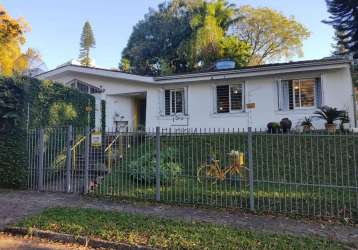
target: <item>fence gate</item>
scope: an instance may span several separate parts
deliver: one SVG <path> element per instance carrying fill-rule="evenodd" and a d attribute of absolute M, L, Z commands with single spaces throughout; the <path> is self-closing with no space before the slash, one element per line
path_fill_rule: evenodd
<path fill-rule="evenodd" d="M 101 148 L 91 148 L 90 143 L 90 138 L 91 130 L 84 128 L 74 128 L 70 126 L 66 128 L 61 127 L 51 128 L 45 128 L 29 130 L 27 139 L 28 147 L 28 188 L 33 190 L 46 191 L 87 193 L 93 180 L 102 172 L 105 172 L 105 168 L 101 169 L 100 167 L 103 160 Z"/>

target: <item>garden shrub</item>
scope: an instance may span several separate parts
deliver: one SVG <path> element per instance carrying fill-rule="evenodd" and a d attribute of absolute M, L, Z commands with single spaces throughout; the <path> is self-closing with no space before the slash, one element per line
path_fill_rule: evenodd
<path fill-rule="evenodd" d="M 155 151 L 153 150 L 150 152 L 144 153 L 136 159 L 130 162 L 128 166 L 130 175 L 133 179 L 142 183 L 150 184 L 154 184 L 156 179 L 156 158 Z M 160 180 L 162 185 L 168 185 L 181 173 L 182 169 L 181 165 L 175 161 L 174 157 L 175 153 L 175 149 L 171 147 L 166 148 L 161 150 L 160 159 Z"/>
<path fill-rule="evenodd" d="M 0 177 L 0 187 L 10 188 L 13 187 L 19 187 L 24 185 L 26 178 L 26 170 L 25 166 L 26 160 L 26 142 L 25 123 L 24 119 L 25 107 L 25 92 L 20 82 L 17 82 L 10 78 L 0 78 Z"/>
<path fill-rule="evenodd" d="M 23 187 L 25 186 L 26 180 L 26 143 L 24 143 L 24 138 L 26 138 L 26 134 L 25 131 L 15 130 L 15 129 L 5 134 L 0 132 L 0 187 L 6 188 Z"/>
<path fill-rule="evenodd" d="M 36 128 L 50 126 L 62 126 L 71 124 L 74 126 L 83 127 L 87 125 L 94 126 L 94 110 L 95 100 L 93 96 L 82 93 L 72 88 L 66 87 L 61 84 L 47 81 L 41 81 L 37 79 L 24 77 L 14 78 L 10 78 L 0 77 L 0 177 L 0 187 L 13 188 L 23 187 L 26 182 L 27 159 L 26 140 L 26 128 Z M 91 113 L 85 112 L 88 106 L 92 106 Z M 27 117 L 29 117 L 29 124 L 27 124 Z M 30 113 L 27 112 L 28 106 Z"/>
<path fill-rule="evenodd" d="M 28 86 L 25 85 L 29 98 L 28 102 L 30 106 L 30 128 L 34 128 L 50 126 L 61 126 L 72 125 L 75 127 L 83 127 L 89 125 L 90 127 L 94 127 L 95 119 L 95 98 L 88 94 L 82 93 L 75 89 L 63 86 L 62 84 L 49 81 L 39 81 L 41 80 L 31 78 L 26 80 Z M 91 113 L 86 112 L 88 105 L 92 111 Z"/>

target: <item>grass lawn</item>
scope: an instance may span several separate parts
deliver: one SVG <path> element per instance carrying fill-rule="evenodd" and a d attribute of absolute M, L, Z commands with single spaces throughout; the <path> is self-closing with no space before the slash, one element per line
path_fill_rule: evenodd
<path fill-rule="evenodd" d="M 255 208 L 259 211 L 277 212 L 309 216 L 349 218 L 358 219 L 357 207 L 358 191 L 356 187 L 358 182 L 357 173 L 358 149 L 355 149 L 358 144 L 358 136 L 351 134 L 284 134 L 274 135 L 263 133 L 258 133 L 253 135 L 253 155 Z M 221 207 L 228 207 L 248 209 L 249 197 L 248 177 L 228 176 L 226 180 L 212 185 L 210 181 L 197 182 L 197 170 L 210 155 L 219 160 L 223 167 L 228 165 L 228 152 L 235 149 L 247 154 L 247 134 L 230 134 L 224 133 L 209 135 L 175 135 L 161 138 L 161 149 L 170 147 L 174 149 L 173 160 L 181 165 L 182 170 L 179 176 L 171 177 L 169 183 L 161 186 L 161 200 L 170 203 L 187 203 Z M 104 195 L 147 200 L 153 200 L 155 196 L 155 183 L 141 183 L 134 178 L 130 176 L 131 169 L 130 164 L 146 153 L 152 152 L 154 158 L 154 138 L 144 136 L 127 138 L 127 143 L 132 146 L 124 148 L 121 153 L 124 157 L 113 162 L 113 170 L 97 187 L 94 193 L 100 196 Z M 142 169 L 151 168 L 147 163 L 142 163 Z"/>
<path fill-rule="evenodd" d="M 24 220 L 16 225 L 21 227 L 33 228 L 71 234 L 78 236 L 82 235 L 112 241 L 127 243 L 131 245 L 140 245 L 168 249 L 273 249 L 277 250 L 298 249 L 344 249 L 341 244 L 312 238 L 299 238 L 288 236 L 273 235 L 246 231 L 240 231 L 229 227 L 200 223 L 191 223 L 166 219 L 121 213 L 111 212 L 106 212 L 90 209 L 51 208 L 40 214 Z"/>

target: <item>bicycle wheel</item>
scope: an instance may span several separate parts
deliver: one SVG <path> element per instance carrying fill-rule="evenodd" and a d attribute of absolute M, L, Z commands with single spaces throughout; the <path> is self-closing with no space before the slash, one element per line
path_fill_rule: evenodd
<path fill-rule="evenodd" d="M 213 171 L 217 171 L 215 169 L 210 166 L 206 165 L 202 165 L 204 166 L 199 167 L 197 171 L 197 181 L 200 183 L 205 183 L 214 184 L 217 182 L 217 178 L 215 178 L 215 173 L 214 175 Z"/>

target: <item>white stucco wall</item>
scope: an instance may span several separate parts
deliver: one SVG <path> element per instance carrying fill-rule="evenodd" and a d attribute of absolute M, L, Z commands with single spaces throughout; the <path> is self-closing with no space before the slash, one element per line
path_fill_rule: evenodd
<path fill-rule="evenodd" d="M 245 129 L 249 126 L 258 129 L 266 129 L 267 122 L 279 122 L 283 118 L 289 118 L 293 123 L 293 127 L 298 127 L 305 116 L 312 116 L 316 109 L 282 111 L 278 111 L 277 96 L 275 84 L 277 79 L 289 79 L 312 78 L 321 77 L 323 97 L 322 104 L 347 110 L 351 119 L 352 117 L 350 126 L 353 126 L 353 111 L 352 88 L 349 68 L 344 69 L 325 71 L 308 72 L 260 77 L 255 77 L 230 80 L 215 80 L 187 85 L 182 85 L 188 87 L 188 106 L 189 110 L 188 125 L 189 128 L 206 128 Z M 257 108 L 240 113 L 226 114 L 214 114 L 214 93 L 216 84 L 221 84 L 226 82 L 235 83 L 245 83 L 245 97 L 246 103 L 255 103 Z M 182 126 L 177 126 L 172 117 L 159 117 L 159 105 L 157 101 L 157 105 L 152 105 L 147 121 L 147 127 L 153 127 L 157 125 L 164 127 L 180 128 Z M 158 100 L 160 97 L 160 91 L 151 89 L 150 99 Z M 324 127 L 323 121 L 315 120 L 314 123 L 315 127 Z M 170 88 L 170 85 L 166 87 Z"/>
<path fill-rule="evenodd" d="M 65 83 L 73 79 L 78 79 L 98 87 L 102 86 L 105 90 L 101 98 L 105 99 L 107 103 L 106 108 L 107 108 L 106 121 L 108 127 L 114 126 L 113 119 L 116 113 L 129 123 L 129 127 L 133 126 L 134 105 L 133 98 L 129 93 L 145 93 L 147 102 L 146 117 L 146 128 L 153 128 L 157 126 L 164 128 L 204 128 L 247 129 L 248 126 L 258 129 L 266 129 L 267 122 L 278 122 L 283 118 L 289 118 L 293 123 L 293 127 L 298 126 L 305 116 L 311 116 L 316 109 L 302 110 L 278 111 L 275 83 L 277 79 L 288 79 L 311 78 L 321 77 L 323 97 L 322 105 L 327 105 L 347 110 L 351 118 L 351 122 L 350 126 L 353 126 L 353 114 L 352 83 L 348 64 L 347 67 L 338 69 L 330 69 L 319 71 L 289 73 L 277 75 L 231 79 L 229 83 L 245 83 L 245 103 L 256 103 L 256 108 L 246 112 L 231 114 L 214 114 L 214 96 L 216 84 L 220 84 L 228 82 L 229 80 L 215 80 L 187 83 L 177 83 L 174 85 L 167 84 L 163 86 L 159 86 L 126 80 L 122 80 L 78 73 L 68 73 L 59 75 L 51 79 Z M 182 86 L 187 88 L 188 116 L 183 119 L 178 120 L 173 117 L 160 116 L 160 108 L 163 104 L 162 99 L 162 88 L 169 88 Z M 315 122 L 315 127 L 322 127 L 324 122 Z"/>

